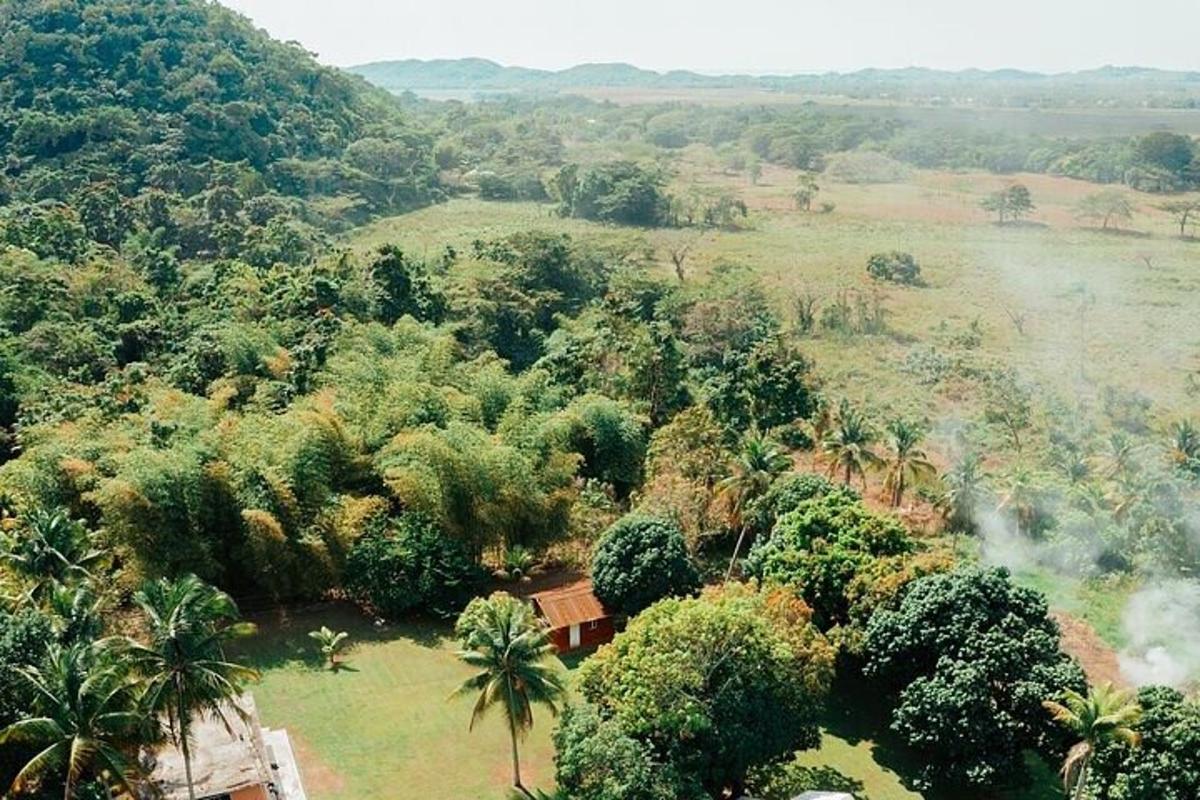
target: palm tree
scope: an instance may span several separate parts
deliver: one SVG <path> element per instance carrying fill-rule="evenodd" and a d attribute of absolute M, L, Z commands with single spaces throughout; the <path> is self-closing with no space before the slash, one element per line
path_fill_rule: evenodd
<path fill-rule="evenodd" d="M 997 511 L 1012 513 L 1016 523 L 1018 535 L 1032 532 L 1038 513 L 1038 507 L 1042 497 L 1036 478 L 1030 470 L 1023 466 L 1017 466 L 1006 476 L 1006 484 L 997 507 Z"/>
<path fill-rule="evenodd" d="M 155 728 L 139 707 L 136 683 L 118 663 L 107 659 L 102 647 L 79 644 L 66 648 L 51 646 L 43 669 L 25 668 L 16 671 L 32 692 L 31 716 L 0 730 L 0 744 L 19 743 L 41 749 L 19 770 L 8 791 L 15 796 L 50 778 L 62 777 L 64 800 L 71 800 L 80 782 L 88 778 L 99 779 L 131 796 L 137 796 L 133 787 L 142 778 L 135 759 L 129 757 L 142 744 L 157 738 Z"/>
<path fill-rule="evenodd" d="M 327 626 L 323 626 L 318 630 L 310 631 L 308 636 L 317 642 L 328 666 L 332 669 L 337 669 L 337 654 L 350 636 L 346 631 L 335 632 Z"/>
<path fill-rule="evenodd" d="M 556 717 L 559 703 L 565 698 L 566 690 L 559 673 L 547 661 L 554 651 L 548 635 L 528 604 L 507 594 L 499 593 L 478 605 L 474 623 L 458 658 L 479 671 L 460 686 L 455 695 L 477 693 L 469 730 L 496 704 L 503 708 L 509 727 L 512 749 L 513 787 L 523 790 L 517 739 L 533 727 L 533 705 L 544 704 Z"/>
<path fill-rule="evenodd" d="M 845 484 L 849 485 L 854 475 L 859 475 L 866 490 L 866 472 L 879 466 L 883 461 L 870 449 L 877 436 L 866 417 L 851 405 L 848 400 L 844 399 L 840 402 L 835 423 L 826 436 L 822 444 L 823 449 L 830 458 L 829 473 L 831 477 L 841 470 Z"/>
<path fill-rule="evenodd" d="M 1100 686 L 1090 688 L 1086 696 L 1072 690 L 1065 691 L 1063 702 L 1047 701 L 1043 703 L 1057 721 L 1072 731 L 1081 740 L 1070 749 L 1063 765 L 1062 773 L 1066 790 L 1072 792 L 1074 800 L 1081 800 L 1084 796 L 1090 763 L 1099 745 L 1111 742 L 1122 742 L 1132 747 L 1140 745 L 1140 736 L 1134 729 L 1141 716 L 1142 710 L 1136 702 L 1132 691 L 1115 689 L 1110 682 Z"/>
<path fill-rule="evenodd" d="M 0 559 L 31 583 L 27 593 L 31 598 L 39 600 L 56 584 L 90 576 L 92 570 L 106 558 L 107 553 L 96 545 L 96 535 L 87 529 L 81 521 L 71 519 L 64 509 L 48 510 L 37 508 L 22 516 L 17 531 L 0 542 Z"/>
<path fill-rule="evenodd" d="M 59 642 L 88 642 L 98 639 L 104 627 L 103 616 L 112 598 L 106 590 L 97 587 L 98 580 L 86 579 L 72 584 L 52 583 L 46 595 L 45 609 Z"/>
<path fill-rule="evenodd" d="M 740 530 L 725 578 L 728 582 L 741 550 L 748 527 L 744 519 L 744 513 L 748 504 L 765 493 L 777 477 L 792 467 L 791 458 L 776 444 L 755 430 L 746 433 L 734 462 L 732 474 L 717 484 L 718 493 L 727 500 L 731 521 Z"/>
<path fill-rule="evenodd" d="M 936 476 L 936 468 L 928 459 L 926 453 L 920 446 L 925 433 L 923 427 L 918 424 L 901 419 L 893 419 L 886 427 L 891 454 L 887 466 L 884 488 L 891 496 L 891 505 L 896 508 L 901 505 L 904 493 L 908 486 L 919 484 Z"/>
<path fill-rule="evenodd" d="M 977 453 L 968 452 L 955 462 L 942 477 L 943 492 L 937 503 L 947 524 L 956 534 L 961 532 L 972 533 L 976 528 L 975 517 L 976 511 L 987 497 L 986 478 L 983 468 L 983 460 Z"/>
<path fill-rule="evenodd" d="M 1170 431 L 1170 438 L 1169 455 L 1171 463 L 1181 470 L 1195 474 L 1200 474 L 1200 428 L 1190 420 L 1181 420 L 1172 425 Z"/>
<path fill-rule="evenodd" d="M 1142 448 L 1130 436 L 1118 430 L 1105 440 L 1105 449 L 1098 456 L 1104 477 L 1111 479 L 1126 477 L 1135 472 L 1138 465 L 1137 460 Z"/>
<path fill-rule="evenodd" d="M 133 662 L 145 678 L 144 702 L 151 713 L 165 715 L 171 736 L 181 748 L 190 798 L 195 800 L 191 763 L 190 739 L 192 722 L 197 715 L 211 714 L 223 717 L 231 705 L 237 714 L 242 712 L 233 701 L 242 694 L 246 683 L 257 679 L 257 671 L 229 661 L 224 656 L 224 645 L 229 641 L 253 632 L 253 624 L 239 622 L 236 604 L 229 596 L 191 574 L 174 581 L 164 579 L 146 584 L 133 598 L 145 616 L 149 632 L 149 644 L 126 640 L 126 646 Z"/>

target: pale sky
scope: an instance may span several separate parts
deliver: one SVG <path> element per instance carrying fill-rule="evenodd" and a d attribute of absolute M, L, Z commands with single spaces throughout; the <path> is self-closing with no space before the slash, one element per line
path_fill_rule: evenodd
<path fill-rule="evenodd" d="M 1012 67 L 1041 71 L 1068 71 L 1112 64 L 1200 70 L 1200 0 L 771 0 L 356 0 L 221 0 L 244 13 L 277 38 L 299 41 L 326 63 L 343 66 L 378 60 L 479 56 L 510 65 L 557 69 L 584 62 L 621 61 L 656 70 L 682 68 L 708 72 L 787 73 L 915 66 L 947 69 Z"/>

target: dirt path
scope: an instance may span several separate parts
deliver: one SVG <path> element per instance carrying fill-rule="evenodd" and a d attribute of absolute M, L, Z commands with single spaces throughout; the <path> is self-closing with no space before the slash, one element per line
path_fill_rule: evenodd
<path fill-rule="evenodd" d="M 1051 614 L 1062 630 L 1062 644 L 1063 650 L 1077 659 L 1082 666 L 1090 682 L 1096 684 L 1110 682 L 1115 686 L 1128 687 L 1130 682 L 1122 675 L 1116 651 L 1101 639 L 1094 629 L 1087 622 L 1060 611 L 1056 611 Z"/>

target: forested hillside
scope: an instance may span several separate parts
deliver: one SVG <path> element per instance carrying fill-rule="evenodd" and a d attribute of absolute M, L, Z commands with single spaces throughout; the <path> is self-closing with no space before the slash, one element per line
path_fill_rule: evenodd
<path fill-rule="evenodd" d="M 186 254 L 228 252 L 234 244 L 230 221 L 260 228 L 292 218 L 322 226 L 360 219 L 363 212 L 409 208 L 437 197 L 429 137 L 407 123 L 389 96 L 344 73 L 319 65 L 299 46 L 274 42 L 243 18 L 217 4 L 194 2 L 38 2 L 23 0 L 0 7 L 0 132 L 6 155 L 0 199 L 20 206 L 9 213 L 21 222 L 6 229 L 10 242 L 52 249 L 50 242 L 25 242 L 46 224 L 65 234 L 71 225 L 82 225 L 91 241 L 118 247 L 131 232 L 153 233 L 173 222 L 178 229 L 154 242 L 161 247 L 180 246 Z M 289 209 L 284 197 L 323 200 L 309 207 Z M 60 246 L 79 248 L 79 242 L 62 241 Z"/>

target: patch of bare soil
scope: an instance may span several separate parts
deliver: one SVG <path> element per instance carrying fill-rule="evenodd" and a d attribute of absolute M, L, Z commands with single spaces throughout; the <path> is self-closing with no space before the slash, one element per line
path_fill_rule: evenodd
<path fill-rule="evenodd" d="M 1116 651 L 1104 641 L 1087 622 L 1061 611 L 1056 611 L 1051 613 L 1062 631 L 1062 649 L 1079 661 L 1091 683 L 1096 684 L 1111 683 L 1115 686 L 1128 687 L 1128 682 L 1122 674 Z"/>
<path fill-rule="evenodd" d="M 306 793 L 311 796 L 327 796 L 339 793 L 344 789 L 345 780 L 341 774 L 320 759 L 317 754 L 295 730 L 289 730 L 288 735 L 292 744 Z"/>

